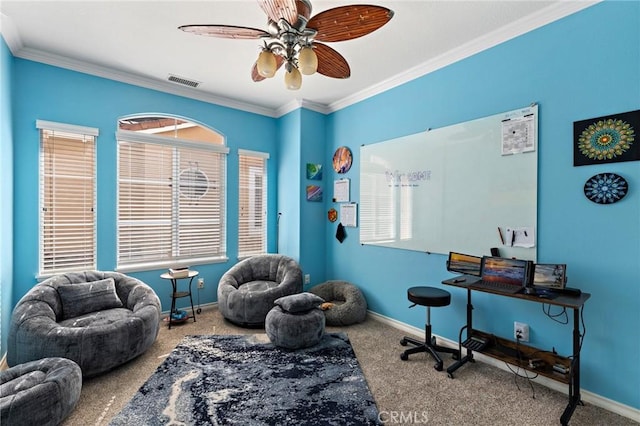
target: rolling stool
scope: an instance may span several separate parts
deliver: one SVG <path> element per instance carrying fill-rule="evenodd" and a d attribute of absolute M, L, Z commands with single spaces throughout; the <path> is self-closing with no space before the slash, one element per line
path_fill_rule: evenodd
<path fill-rule="evenodd" d="M 432 287 L 419 286 L 408 288 L 408 299 L 414 304 L 409 307 L 411 308 L 418 305 L 427 306 L 425 332 L 425 341 L 423 342 L 417 340 L 409 337 L 405 337 L 399 342 L 403 347 L 410 343 L 416 347 L 405 350 L 399 357 L 403 360 L 408 360 L 408 355 L 421 352 L 428 352 L 436 361 L 434 368 L 438 371 L 442 371 L 443 367 L 443 362 L 437 352 L 444 352 L 453 354 L 453 359 L 459 359 L 459 351 L 456 349 L 436 345 L 436 337 L 431 335 L 430 308 L 435 307 L 446 306 L 450 304 L 451 297 L 450 293 L 444 290 Z"/>

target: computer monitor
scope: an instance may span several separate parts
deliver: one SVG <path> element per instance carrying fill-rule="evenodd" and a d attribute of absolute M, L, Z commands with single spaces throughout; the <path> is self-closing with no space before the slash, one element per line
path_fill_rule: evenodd
<path fill-rule="evenodd" d="M 447 271 L 454 272 L 466 275 L 479 276 L 481 275 L 481 257 L 461 253 L 455 252 L 450 252 L 447 264 Z"/>
<path fill-rule="evenodd" d="M 566 282 L 566 264 L 536 264 L 534 270 L 533 285 L 537 287 L 545 287 L 551 289 L 564 289 Z"/>
<path fill-rule="evenodd" d="M 487 281 L 498 282 L 516 285 L 523 287 L 527 285 L 528 277 L 531 262 L 526 260 L 484 256 L 482 259 L 481 272 L 482 270 L 482 280 Z"/>

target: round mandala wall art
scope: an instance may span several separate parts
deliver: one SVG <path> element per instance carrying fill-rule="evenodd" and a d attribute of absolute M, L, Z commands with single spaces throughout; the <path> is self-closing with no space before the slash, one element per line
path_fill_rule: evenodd
<path fill-rule="evenodd" d="M 611 204 L 621 200 L 627 194 L 628 188 L 627 181 L 621 176 L 614 173 L 602 173 L 591 177 L 586 182 L 584 186 L 584 192 L 586 197 L 591 201 L 600 204 Z"/>

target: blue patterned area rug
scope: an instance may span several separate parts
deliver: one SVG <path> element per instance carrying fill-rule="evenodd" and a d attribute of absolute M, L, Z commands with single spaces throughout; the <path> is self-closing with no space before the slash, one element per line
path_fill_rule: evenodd
<path fill-rule="evenodd" d="M 265 334 L 243 335 L 187 336 L 171 353 L 119 414 L 109 424 L 116 425 L 381 425 L 375 403 L 346 333 L 327 333 L 318 345 L 309 348 L 292 351 L 275 347 Z"/>

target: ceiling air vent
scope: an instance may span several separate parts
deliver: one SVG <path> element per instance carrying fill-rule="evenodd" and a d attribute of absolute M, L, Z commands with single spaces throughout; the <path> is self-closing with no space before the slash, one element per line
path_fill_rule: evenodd
<path fill-rule="evenodd" d="M 173 75 L 170 74 L 168 78 L 169 81 L 180 84 L 195 88 L 199 86 L 200 82 Z"/>

